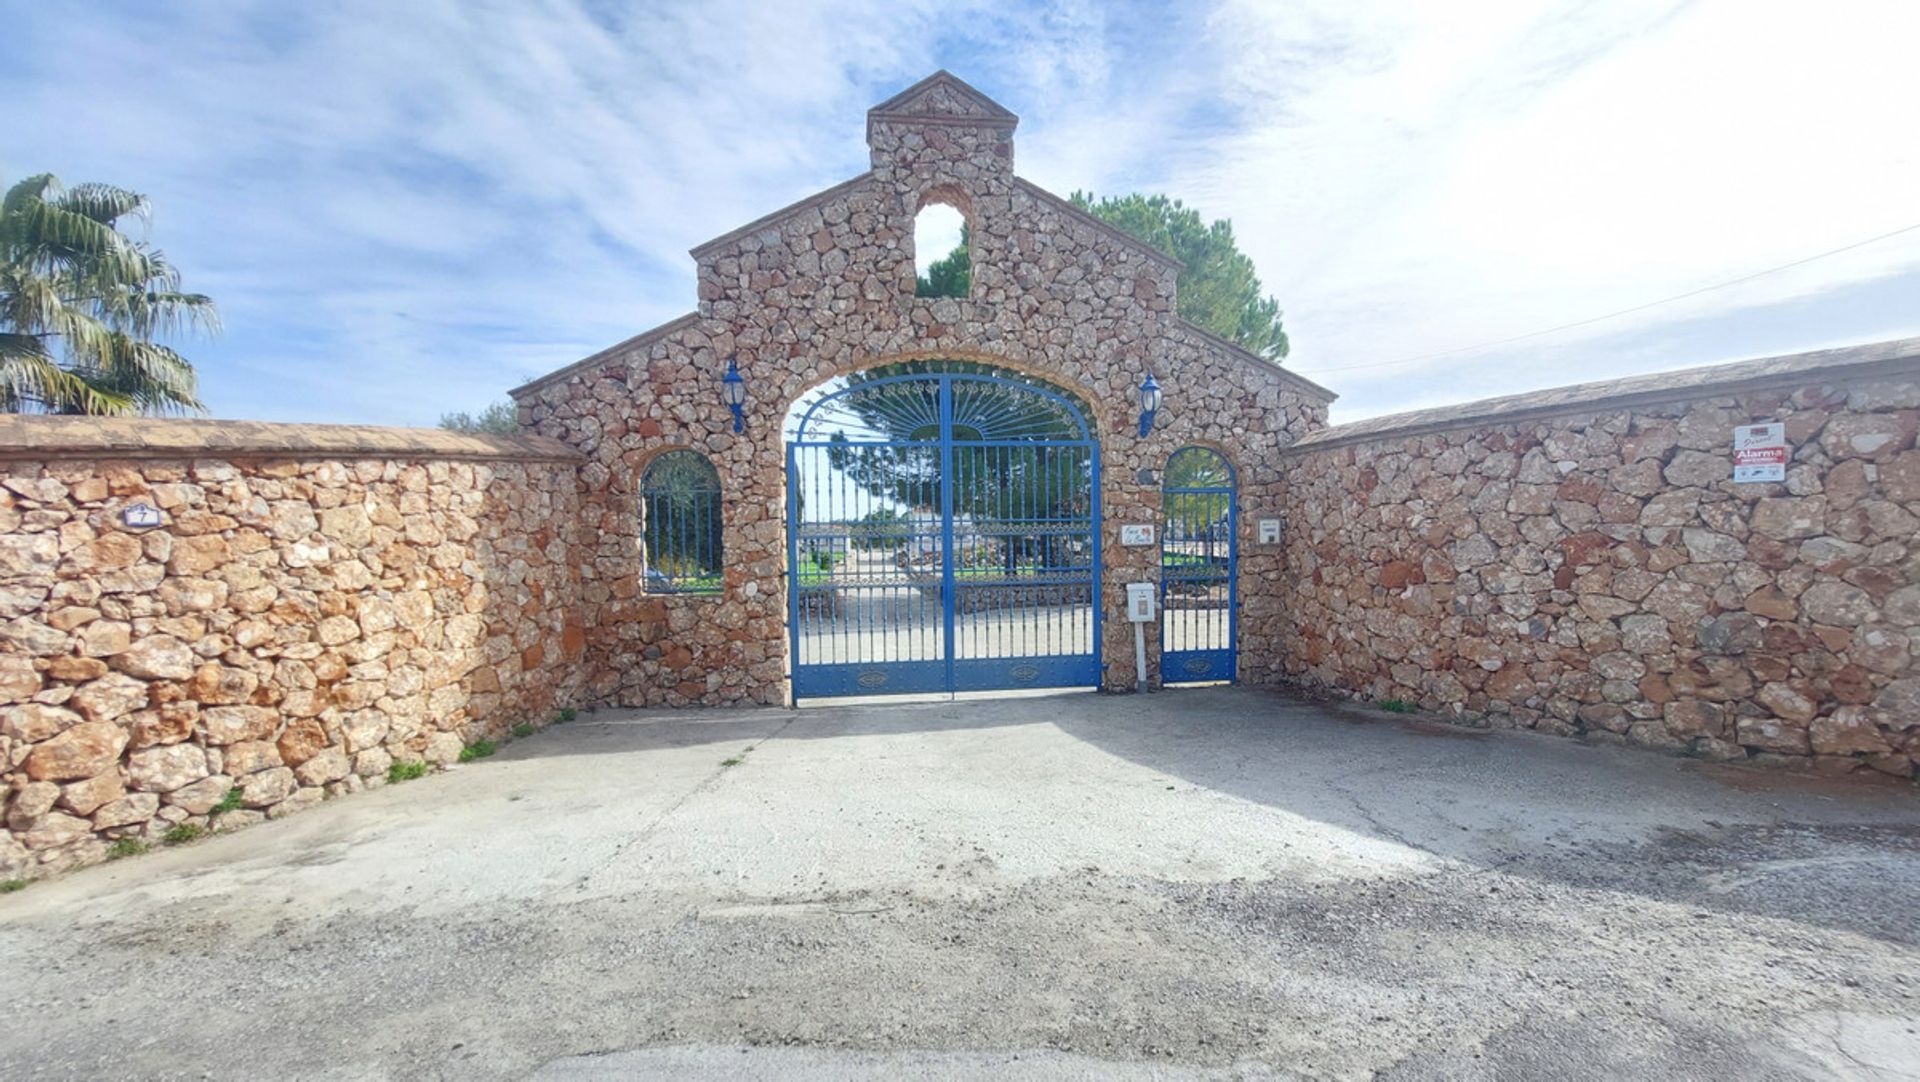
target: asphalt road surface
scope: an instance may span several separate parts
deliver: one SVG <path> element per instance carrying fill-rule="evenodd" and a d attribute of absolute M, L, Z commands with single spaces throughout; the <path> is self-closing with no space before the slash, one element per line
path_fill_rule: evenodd
<path fill-rule="evenodd" d="M 1435 1078 L 1912 1077 L 1920 1052 L 1920 799 L 1911 786 L 1808 778 L 1516 733 L 1492 733 L 1218 687 L 1129 697 L 1091 695 L 776 711 L 589 713 L 451 772 L 351 797 L 230 835 L 101 866 L 0 897 L 0 1078 L 775 1078 Z"/>

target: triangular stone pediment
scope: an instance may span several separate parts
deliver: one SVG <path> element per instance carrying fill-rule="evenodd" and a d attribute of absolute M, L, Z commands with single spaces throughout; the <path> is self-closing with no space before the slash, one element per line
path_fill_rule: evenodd
<path fill-rule="evenodd" d="M 869 110 L 869 122 L 878 119 L 910 119 L 924 121 L 972 123 L 996 127 L 1017 125 L 1017 116 L 951 73 L 941 70 Z"/>

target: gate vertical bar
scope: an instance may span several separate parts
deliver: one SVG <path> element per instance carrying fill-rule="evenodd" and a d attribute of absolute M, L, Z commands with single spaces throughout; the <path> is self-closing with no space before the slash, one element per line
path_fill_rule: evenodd
<path fill-rule="evenodd" d="M 1091 581 L 1090 595 L 1092 612 L 1091 628 L 1092 646 L 1095 662 L 1095 687 L 1103 686 L 1106 667 L 1104 642 L 1102 637 L 1103 623 L 1102 585 L 1103 581 L 1101 494 L 1102 483 L 1100 459 L 1100 444 L 1096 434 L 1088 448 L 1089 460 L 1090 493 Z"/>
<path fill-rule="evenodd" d="M 797 676 L 800 664 L 801 618 L 803 607 L 800 603 L 801 578 L 798 562 L 799 534 L 799 506 L 801 502 L 797 464 L 798 448 L 790 442 L 787 448 L 787 535 L 788 547 L 787 574 L 789 578 L 788 601 L 789 659 L 787 668 L 789 681 L 789 704 L 797 700 Z"/>
<path fill-rule="evenodd" d="M 1227 535 L 1228 551 L 1227 575 L 1228 593 L 1228 630 L 1227 645 L 1229 669 L 1227 679 L 1238 682 L 1238 632 L 1239 612 L 1238 589 L 1238 522 L 1239 518 L 1237 477 L 1224 497 L 1228 505 L 1228 531 Z"/>
<path fill-rule="evenodd" d="M 955 660 L 958 650 L 956 631 L 957 588 L 955 570 L 954 521 L 953 428 L 953 382 L 950 374 L 942 374 L 938 386 L 939 402 L 940 466 L 937 481 L 941 490 L 942 550 L 943 655 L 945 663 L 945 686 L 950 694 L 955 688 Z"/>

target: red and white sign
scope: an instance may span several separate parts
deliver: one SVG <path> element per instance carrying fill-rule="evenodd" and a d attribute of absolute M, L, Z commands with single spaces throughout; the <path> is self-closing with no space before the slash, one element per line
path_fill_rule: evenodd
<path fill-rule="evenodd" d="M 1782 422 L 1740 426 L 1734 428 L 1734 468 L 1733 481 L 1738 482 L 1784 482 L 1789 453 Z"/>

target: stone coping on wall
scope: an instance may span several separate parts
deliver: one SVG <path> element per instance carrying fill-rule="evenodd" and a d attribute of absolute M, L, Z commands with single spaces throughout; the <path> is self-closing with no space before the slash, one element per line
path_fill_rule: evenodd
<path fill-rule="evenodd" d="M 1024 178 L 1014 177 L 1014 186 L 1023 193 L 1088 226 L 1150 259 L 1156 261 L 1178 273 L 1187 267 L 1183 261 L 1109 223 L 1075 204 L 1071 200 L 1057 195 Z"/>
<path fill-rule="evenodd" d="M 730 243 L 765 229 L 775 227 L 796 215 L 852 191 L 872 179 L 870 170 L 790 204 L 691 248 L 688 253 L 698 260 Z"/>
<path fill-rule="evenodd" d="M 413 457 L 474 460 L 580 461 L 580 453 L 558 440 L 542 436 L 473 434 L 437 429 L 201 419 L 20 415 L 0 415 L 0 460 L 86 459 L 287 458 L 368 458 Z"/>
<path fill-rule="evenodd" d="M 1176 317 L 1176 325 L 1180 330 L 1191 334 L 1242 362 L 1269 373 L 1322 404 L 1329 404 L 1338 399 L 1338 394 L 1284 367 L 1280 363 L 1260 356 L 1181 317 Z"/>
<path fill-rule="evenodd" d="M 621 359 L 633 352 L 678 331 L 695 325 L 700 319 L 699 313 L 691 312 L 624 340 L 571 364 L 530 381 L 507 392 L 510 397 L 517 400 L 543 388 L 610 362 Z"/>
<path fill-rule="evenodd" d="M 1508 423 L 1573 414 L 1592 413 L 1738 393 L 1771 387 L 1800 385 L 1811 379 L 1823 381 L 1853 380 L 1920 371 L 1920 338 L 1907 338 L 1876 343 L 1777 356 L 1567 386 L 1373 418 L 1327 428 L 1304 436 L 1282 452 L 1283 457 L 1379 439 L 1400 438 L 1492 423 Z"/>

